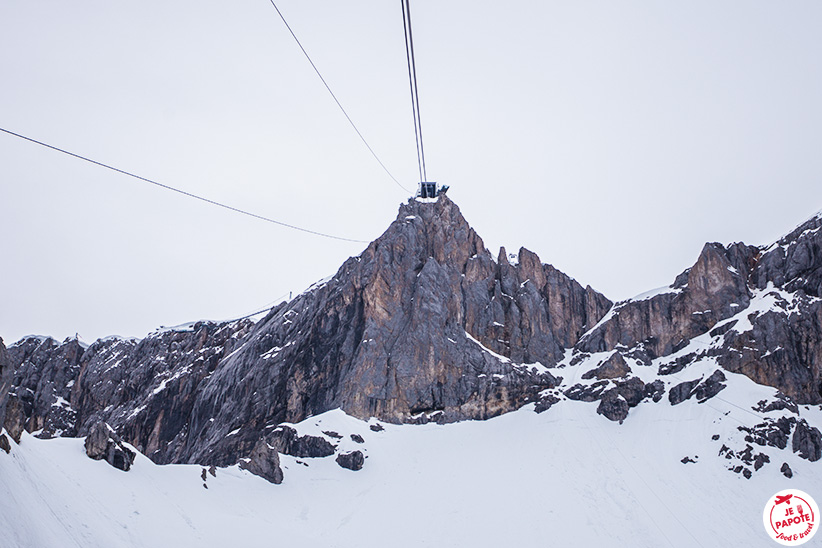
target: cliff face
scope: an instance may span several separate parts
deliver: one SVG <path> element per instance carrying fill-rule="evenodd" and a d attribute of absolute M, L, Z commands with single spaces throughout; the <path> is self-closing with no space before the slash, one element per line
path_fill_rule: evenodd
<path fill-rule="evenodd" d="M 331 279 L 278 306 L 256 325 L 246 322 L 222 324 L 201 323 L 186 329 L 154 333 L 142 340 L 104 339 L 83 350 L 74 340 L 60 344 L 38 338 L 21 341 L 11 349 L 17 370 L 14 394 L 24 404 L 22 424 L 39 435 L 84 435 L 97 422 L 105 422 L 156 462 L 234 463 L 280 422 L 293 422 L 338 407 L 355 416 L 397 422 L 448 421 L 489 418 L 537 400 L 542 390 L 556 386 L 558 379 L 547 372 L 612 305 L 605 297 L 545 264 L 533 253 L 520 249 L 518 264 L 510 264 L 503 251 L 496 262 L 452 201 L 445 196 L 429 202 L 411 200 L 401 207 L 396 221 L 359 256 L 349 259 Z"/>
<path fill-rule="evenodd" d="M 14 364 L 10 359 L 6 348 L 1 337 L 0 337 L 0 431 L 1 433 L 5 423 L 5 416 L 9 390 L 14 379 Z"/>
<path fill-rule="evenodd" d="M 359 256 L 348 260 L 332 279 L 272 311 L 248 336 L 242 348 L 223 362 L 204 387 L 193 412 L 188 448 L 189 459 L 200 460 L 247 451 L 265 430 L 285 421 L 294 422 L 335 407 L 362 418 L 373 416 L 392 422 L 446 421 L 489 418 L 537 399 L 540 390 L 556 385 L 556 379 L 541 366 L 551 366 L 563 356 L 563 349 L 574 344 L 588 325 L 593 325 L 611 305 L 607 299 L 547 266 L 528 251 L 518 266 L 495 262 L 453 203 L 444 195 L 432 203 L 412 201 L 401 207 L 396 221 Z M 241 432 L 226 438 L 227 433 L 239 427 Z"/>
<path fill-rule="evenodd" d="M 719 364 L 729 371 L 742 373 L 759 383 L 776 387 L 798 402 L 811 404 L 822 403 L 822 233 L 822 217 L 817 215 L 771 246 L 759 248 L 738 243 L 725 247 L 717 243 L 706 244 L 694 266 L 682 273 L 671 286 L 653 294 L 616 304 L 604 320 L 582 338 L 575 350 L 588 353 L 615 350 L 646 362 L 655 358 L 672 354 L 689 344 L 692 339 L 706 335 L 703 350 L 680 358 L 680 365 L 707 355 L 716 357 Z"/>

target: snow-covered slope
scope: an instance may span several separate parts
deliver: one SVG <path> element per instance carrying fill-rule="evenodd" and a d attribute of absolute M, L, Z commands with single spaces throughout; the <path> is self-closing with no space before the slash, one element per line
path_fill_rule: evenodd
<path fill-rule="evenodd" d="M 367 456 L 364 468 L 357 473 L 339 467 L 332 458 L 282 458 L 286 481 L 276 486 L 235 467 L 217 469 L 214 477 L 195 465 L 156 465 L 140 454 L 128 474 L 86 457 L 81 439 L 40 440 L 26 434 L 10 455 L 0 454 L 0 527 L 6 547 L 198 547 L 299 545 L 304 547 L 529 546 L 768 546 L 761 524 L 761 511 L 769 495 L 790 486 L 811 493 L 822 493 L 822 481 L 813 464 L 787 451 L 770 450 L 773 462 L 748 479 L 725 470 L 727 460 L 718 454 L 722 441 L 712 441 L 711 436 L 740 437 L 737 427 L 759 419 L 733 401 L 768 398 L 774 391 L 733 374 L 723 398 L 699 404 L 693 398 L 678 405 L 643 403 L 633 409 L 631 419 L 620 425 L 597 415 L 593 405 L 566 399 L 539 415 L 531 406 L 487 421 L 469 421 L 445 425 L 382 425 L 383 431 L 373 431 L 370 424 L 333 410 L 296 425 L 304 433 L 337 432 L 348 447 L 363 449 Z M 804 407 L 800 412 L 818 425 L 822 411 Z M 789 480 L 779 472 L 780 463 L 787 462 L 795 475 Z M 353 443 L 349 434 L 360 434 L 366 443 Z M 686 455 L 697 462 L 681 463 Z"/>

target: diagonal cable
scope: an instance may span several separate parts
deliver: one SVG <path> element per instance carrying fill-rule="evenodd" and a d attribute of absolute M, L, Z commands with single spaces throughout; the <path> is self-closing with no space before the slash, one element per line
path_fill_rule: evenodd
<path fill-rule="evenodd" d="M 118 173 L 140 180 L 194 199 L 254 218 L 288 228 L 322 237 L 343 241 L 358 243 L 370 243 L 367 241 L 342 237 L 324 233 L 304 228 L 279 221 L 207 198 L 159 182 L 106 164 L 26 136 L 11 131 L 0 127 L 0 131 L 19 138 L 42 146 Z"/>
<path fill-rule="evenodd" d="M 338 99 L 303 46 L 277 6 L 274 0 L 269 0 L 272 5 L 310 64 L 350 124 L 369 151 L 382 168 L 396 184 L 406 192 L 411 192 L 401 184 L 386 167 L 364 137 Z"/>

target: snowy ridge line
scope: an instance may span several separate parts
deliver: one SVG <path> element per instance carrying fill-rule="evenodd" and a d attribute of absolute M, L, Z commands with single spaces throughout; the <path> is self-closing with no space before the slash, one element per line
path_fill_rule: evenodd
<path fill-rule="evenodd" d="M 644 292 L 631 298 L 626 301 L 629 302 L 635 302 L 647 300 L 651 299 L 659 295 L 668 294 L 678 294 L 682 292 L 682 288 L 675 288 L 669 285 L 658 288 Z"/>
<path fill-rule="evenodd" d="M 807 229 L 789 241 L 785 241 L 794 233 L 805 225 L 813 221 L 822 220 L 822 210 L 813 215 L 803 222 L 798 224 L 792 229 L 782 235 L 773 242 L 758 246 L 762 254 L 768 253 L 778 248 L 786 249 L 791 244 L 798 240 L 807 234 L 812 234 L 818 232 L 822 227 L 818 227 L 814 229 Z"/>

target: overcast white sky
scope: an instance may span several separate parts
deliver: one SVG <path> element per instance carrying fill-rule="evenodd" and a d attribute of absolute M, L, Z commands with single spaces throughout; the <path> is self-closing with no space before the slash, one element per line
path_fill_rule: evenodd
<path fill-rule="evenodd" d="M 451 186 L 449 194 L 491 249 L 527 247 L 547 262 L 617 301 L 667 283 L 693 263 L 705 241 L 768 243 L 822 208 L 822 31 L 822 3 L 815 1 L 558 1 L 412 0 L 420 95 L 429 178 Z M 159 181 L 307 228 L 364 240 L 379 237 L 407 197 L 384 173 L 346 122 L 267 0 L 114 2 L 110 1 L 6 0 L 0 6 L 0 126 Z M 0 334 L 8 345 L 25 334 L 80 335 L 87 340 L 111 334 L 142 336 L 161 325 L 241 316 L 332 273 L 365 246 L 317 238 L 220 210 L 0 133 L 0 236 L 2 240 Z M 355 122 L 391 171 L 410 189 L 416 186 L 417 176 L 399 0 L 280 0 L 278 5 Z"/>

